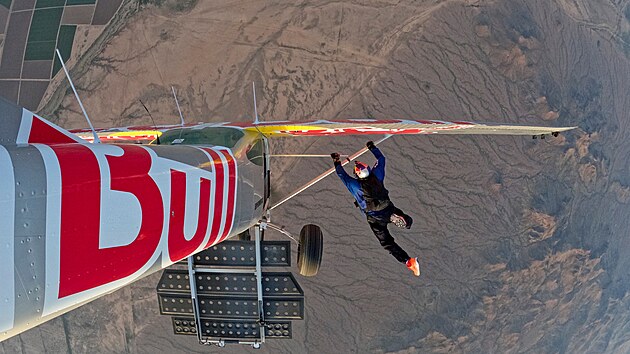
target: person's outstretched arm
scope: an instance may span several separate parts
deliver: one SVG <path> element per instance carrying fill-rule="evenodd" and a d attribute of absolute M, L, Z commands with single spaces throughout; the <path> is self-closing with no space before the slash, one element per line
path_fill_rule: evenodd
<path fill-rule="evenodd" d="M 381 181 L 383 181 L 385 176 L 385 157 L 379 149 L 375 145 L 371 140 L 366 143 L 367 148 L 371 151 L 377 160 L 377 162 L 372 169 L 372 173 Z"/>
<path fill-rule="evenodd" d="M 336 172 L 339 177 L 351 193 L 354 193 L 355 190 L 360 187 L 356 179 L 352 178 L 345 170 L 342 165 L 338 153 L 332 153 L 331 156 L 333 160 Z"/>

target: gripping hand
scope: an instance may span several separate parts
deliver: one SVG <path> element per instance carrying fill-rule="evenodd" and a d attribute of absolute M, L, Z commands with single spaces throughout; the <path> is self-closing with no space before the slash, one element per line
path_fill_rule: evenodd
<path fill-rule="evenodd" d="M 331 152 L 331 157 L 333 160 L 335 167 L 337 164 L 341 164 L 340 159 L 340 155 L 336 152 L 332 153 Z"/>
<path fill-rule="evenodd" d="M 369 141 L 366 143 L 366 147 L 370 150 L 371 150 L 376 147 L 373 141 Z"/>

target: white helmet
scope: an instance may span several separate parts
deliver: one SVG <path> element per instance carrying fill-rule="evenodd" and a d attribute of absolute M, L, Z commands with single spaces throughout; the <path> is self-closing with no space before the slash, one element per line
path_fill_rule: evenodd
<path fill-rule="evenodd" d="M 366 178 L 368 177 L 370 172 L 369 169 L 368 165 L 359 161 L 355 161 L 354 173 L 355 173 L 357 177 L 361 179 Z"/>

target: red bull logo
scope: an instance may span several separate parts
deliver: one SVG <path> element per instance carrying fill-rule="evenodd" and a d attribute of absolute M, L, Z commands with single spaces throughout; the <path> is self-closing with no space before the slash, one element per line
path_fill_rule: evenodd
<path fill-rule="evenodd" d="M 77 137 L 25 110 L 13 110 L 0 137 L 0 226 L 0 326 L 0 338 L 13 335 L 99 296 L 123 286 L 151 272 L 169 265 L 227 238 L 232 231 L 235 215 L 238 171 L 234 155 L 229 149 L 182 146 L 154 146 L 85 144 Z"/>
<path fill-rule="evenodd" d="M 68 144 L 53 145 L 35 145 L 43 157 L 47 175 L 46 230 L 46 295 L 44 305 L 44 316 L 114 287 L 128 283 L 141 276 L 157 263 L 162 268 L 221 241 L 230 234 L 234 218 L 237 171 L 235 160 L 230 150 L 186 147 L 181 148 L 202 153 L 206 160 L 199 167 L 159 156 L 159 149 L 130 145 L 123 146 Z"/>

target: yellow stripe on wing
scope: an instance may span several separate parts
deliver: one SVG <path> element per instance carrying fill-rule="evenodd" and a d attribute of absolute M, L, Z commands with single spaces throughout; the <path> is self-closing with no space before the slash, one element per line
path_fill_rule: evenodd
<path fill-rule="evenodd" d="M 136 131 L 106 132 L 101 132 L 97 134 L 100 140 L 105 143 L 128 142 L 136 142 L 149 143 L 153 141 L 162 135 L 162 131 L 152 130 L 138 130 Z M 83 132 L 76 135 L 87 141 L 92 141 L 93 137 L 92 133 Z"/>

